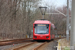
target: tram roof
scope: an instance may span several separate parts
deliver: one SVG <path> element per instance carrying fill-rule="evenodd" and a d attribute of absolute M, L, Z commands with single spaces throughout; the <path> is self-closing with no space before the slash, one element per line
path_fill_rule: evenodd
<path fill-rule="evenodd" d="M 47 20 L 37 20 L 33 23 L 36 24 L 51 24 L 51 22 Z"/>

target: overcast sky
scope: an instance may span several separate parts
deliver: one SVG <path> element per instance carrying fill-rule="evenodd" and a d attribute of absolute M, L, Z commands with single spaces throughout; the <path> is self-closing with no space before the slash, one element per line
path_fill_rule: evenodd
<path fill-rule="evenodd" d="M 50 5 L 56 5 L 54 6 L 59 7 L 67 4 L 67 0 L 42 0 L 41 4 L 43 5 L 47 5 L 45 4 Z"/>

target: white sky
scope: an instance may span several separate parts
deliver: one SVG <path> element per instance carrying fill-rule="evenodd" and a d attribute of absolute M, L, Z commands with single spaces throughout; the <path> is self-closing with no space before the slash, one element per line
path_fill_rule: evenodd
<path fill-rule="evenodd" d="M 54 6 L 59 7 L 67 4 L 67 0 L 42 0 L 41 4 L 44 5 L 50 5 L 48 6 L 52 5 L 56 5 Z"/>

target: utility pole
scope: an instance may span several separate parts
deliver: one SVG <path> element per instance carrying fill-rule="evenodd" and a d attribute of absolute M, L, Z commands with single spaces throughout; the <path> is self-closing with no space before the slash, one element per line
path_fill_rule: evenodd
<path fill-rule="evenodd" d="M 69 40 L 69 0 L 67 0 L 67 23 L 66 28 L 67 26 L 66 31 L 66 38 L 68 42 Z"/>
<path fill-rule="evenodd" d="M 75 50 L 75 0 L 72 0 L 72 11 L 71 24 L 71 31 L 70 38 L 70 42 L 71 50 Z"/>

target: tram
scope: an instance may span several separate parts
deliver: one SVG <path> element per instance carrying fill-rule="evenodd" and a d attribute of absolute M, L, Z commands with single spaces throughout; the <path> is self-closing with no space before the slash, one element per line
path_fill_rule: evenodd
<path fill-rule="evenodd" d="M 33 40 L 50 40 L 55 38 L 54 29 L 55 28 L 54 24 L 47 20 L 36 20 L 33 24 Z"/>

